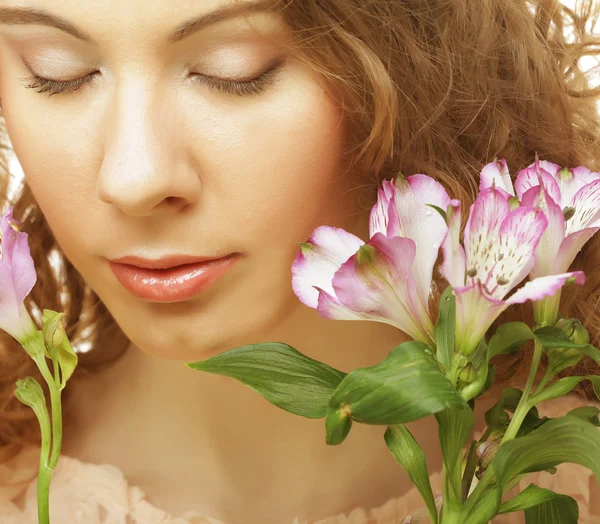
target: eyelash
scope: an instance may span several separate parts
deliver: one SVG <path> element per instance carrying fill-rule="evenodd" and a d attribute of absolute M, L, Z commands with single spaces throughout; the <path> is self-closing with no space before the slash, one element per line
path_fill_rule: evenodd
<path fill-rule="evenodd" d="M 210 88 L 222 92 L 232 94 L 239 96 L 254 95 L 260 94 L 267 86 L 273 84 L 275 79 L 274 75 L 283 63 L 277 63 L 266 71 L 253 79 L 241 81 L 237 81 L 225 79 L 199 74 L 192 75 L 191 81 L 205 84 Z M 100 73 L 94 72 L 77 79 L 68 81 L 60 81 L 46 78 L 36 75 L 26 78 L 30 82 L 24 87 L 33 89 L 39 93 L 48 93 L 48 97 L 58 94 L 68 94 L 76 91 L 88 84 Z"/>

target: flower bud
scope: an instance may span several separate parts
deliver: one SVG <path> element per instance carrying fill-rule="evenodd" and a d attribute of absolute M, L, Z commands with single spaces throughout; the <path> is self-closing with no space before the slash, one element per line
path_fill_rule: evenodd
<path fill-rule="evenodd" d="M 36 408 L 39 406 L 44 404 L 44 393 L 39 383 L 32 377 L 28 376 L 23 379 L 18 379 L 16 382 L 17 387 L 14 393 L 18 400 L 29 407 Z"/>
<path fill-rule="evenodd" d="M 61 313 L 52 312 L 46 315 L 46 319 L 44 323 L 43 330 L 44 342 L 49 347 L 60 347 L 66 338 L 65 328 L 62 319 L 65 314 Z"/>
<path fill-rule="evenodd" d="M 344 406 L 339 409 L 334 411 L 328 411 L 326 418 L 326 443 L 329 445 L 337 445 L 343 442 L 347 436 L 352 426 L 352 419 L 350 416 L 350 411 L 349 406 Z"/>
<path fill-rule="evenodd" d="M 590 340 L 589 332 L 587 330 L 583 325 L 584 324 L 579 323 L 575 328 L 573 332 L 572 341 L 577 344 L 584 345 L 589 344 Z"/>
<path fill-rule="evenodd" d="M 584 345 L 589 343 L 590 338 L 587 330 L 579 320 L 575 318 L 567 319 L 561 318 L 556 322 L 555 326 L 563 331 L 573 343 Z"/>
<path fill-rule="evenodd" d="M 459 372 L 459 380 L 465 383 L 470 383 L 474 382 L 477 378 L 477 371 L 471 363 L 469 363 Z"/>
<path fill-rule="evenodd" d="M 498 436 L 498 438 L 493 438 L 479 445 L 476 450 L 477 457 L 479 458 L 479 469 L 477 473 L 479 480 L 491 462 L 498 450 L 500 446 L 501 440 L 501 436 Z"/>

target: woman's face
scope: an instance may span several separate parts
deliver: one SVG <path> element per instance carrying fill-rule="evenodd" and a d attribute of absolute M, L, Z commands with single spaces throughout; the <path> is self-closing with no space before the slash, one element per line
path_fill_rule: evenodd
<path fill-rule="evenodd" d="M 345 138 L 339 106 L 313 72 L 291 55 L 291 38 L 281 17 L 258 9 L 240 16 L 219 17 L 232 2 L 152 0 L 30 0 L 0 0 L 0 97 L 10 139 L 29 184 L 64 253 L 106 305 L 131 341 L 148 353 L 171 359 L 192 360 L 245 343 L 257 342 L 296 307 L 304 307 L 292 293 L 290 268 L 299 246 L 322 223 L 351 229 L 356 220 L 354 202 L 340 156 Z M 209 288 L 190 299 L 168 303 L 145 300 L 128 293 L 111 270 L 107 260 L 132 255 L 155 259 L 176 253 L 215 258 L 235 252 L 242 254 L 235 265 Z M 61 28 L 25 23 L 27 16 L 6 10 L 25 6 L 66 21 Z M 53 79 L 52 90 L 62 81 L 85 79 L 81 89 L 50 95 L 32 75 Z M 235 82 L 252 79 L 271 69 L 264 82 L 240 89 Z M 176 31 L 185 21 L 206 16 L 194 31 Z M 234 5 L 259 5 L 245 0 Z"/>

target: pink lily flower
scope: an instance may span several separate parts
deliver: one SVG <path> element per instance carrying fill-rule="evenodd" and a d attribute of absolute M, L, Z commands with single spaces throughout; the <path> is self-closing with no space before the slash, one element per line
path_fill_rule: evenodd
<path fill-rule="evenodd" d="M 583 246 L 600 228 L 600 173 L 591 171 L 584 166 L 568 169 L 547 161 L 538 160 L 519 172 L 513 188 L 505 161 L 501 159 L 484 167 L 481 173 L 480 190 L 490 187 L 495 184 L 497 188 L 507 196 L 516 196 L 523 205 L 542 208 L 549 222 L 549 226 L 536 250 L 536 263 L 532 271 L 533 278 L 567 271 L 577 254 Z"/>
<path fill-rule="evenodd" d="M 521 206 L 511 211 L 508 197 L 510 186 L 497 189 L 492 181 L 492 187 L 484 188 L 471 207 L 468 221 L 463 235 L 464 249 L 459 243 L 460 219 L 460 202 L 453 199 L 448 212 L 449 233 L 443 243 L 444 261 L 441 270 L 453 289 L 456 297 L 456 325 L 455 342 L 457 351 L 467 355 L 473 352 L 495 319 L 510 305 L 524 302 L 528 300 L 537 301 L 554 294 L 568 281 L 583 283 L 584 276 L 582 272 L 565 273 L 533 279 L 508 297 L 510 292 L 527 277 L 536 262 L 534 252 L 548 225 L 548 221 L 542 210 L 527 206 Z"/>
<path fill-rule="evenodd" d="M 394 181 L 384 180 L 378 192 L 378 201 L 371 210 L 369 222 L 369 239 L 367 243 L 343 229 L 326 226 L 316 228 L 307 242 L 303 244 L 292 266 L 292 288 L 302 303 L 315 309 L 325 318 L 343 320 L 369 320 L 387 323 L 395 326 L 417 340 L 433 345 L 433 325 L 428 306 L 434 264 L 448 228 L 441 216 L 430 208 L 427 203 L 445 210 L 451 200 L 443 187 L 433 179 L 424 175 L 413 175 L 406 178 L 400 176 Z"/>
<path fill-rule="evenodd" d="M 16 222 L 12 217 L 13 207 L 10 207 L 7 213 L 0 218 L 1 241 L 0 276 L 0 328 L 22 343 L 27 339 L 28 335 L 37 330 L 23 303 L 25 298 L 29 294 L 37 279 L 34 263 L 28 245 L 28 234 L 19 231 Z"/>
<path fill-rule="evenodd" d="M 577 254 L 582 248 L 600 228 L 600 173 L 591 171 L 584 166 L 568 169 L 547 161 L 538 160 L 519 172 L 515 182 L 516 195 L 522 205 L 542 208 L 547 218 L 549 224 L 536 249 L 536 262 L 532 270 L 531 278 L 567 272 Z M 536 319 L 552 325 L 556 317 L 560 300 L 560 291 L 542 304 L 535 304 Z M 500 161 L 486 166 L 482 172 L 481 187 L 488 187 L 493 183 L 497 183 L 506 164 Z M 506 185 L 510 184 L 508 193 L 513 186 L 508 175 Z"/>

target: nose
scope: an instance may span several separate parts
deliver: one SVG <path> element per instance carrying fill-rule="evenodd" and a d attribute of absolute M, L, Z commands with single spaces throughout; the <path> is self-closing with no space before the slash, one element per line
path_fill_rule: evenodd
<path fill-rule="evenodd" d="M 197 201 L 200 194 L 200 180 L 184 148 L 184 142 L 176 131 L 177 126 L 173 112 L 169 111 L 161 99 L 159 90 L 145 88 L 145 96 L 139 86 L 137 90 L 132 86 L 115 93 L 106 114 L 103 132 L 104 154 L 97 182 L 97 194 L 100 200 L 118 208 L 127 215 L 138 217 L 179 210 Z"/>

